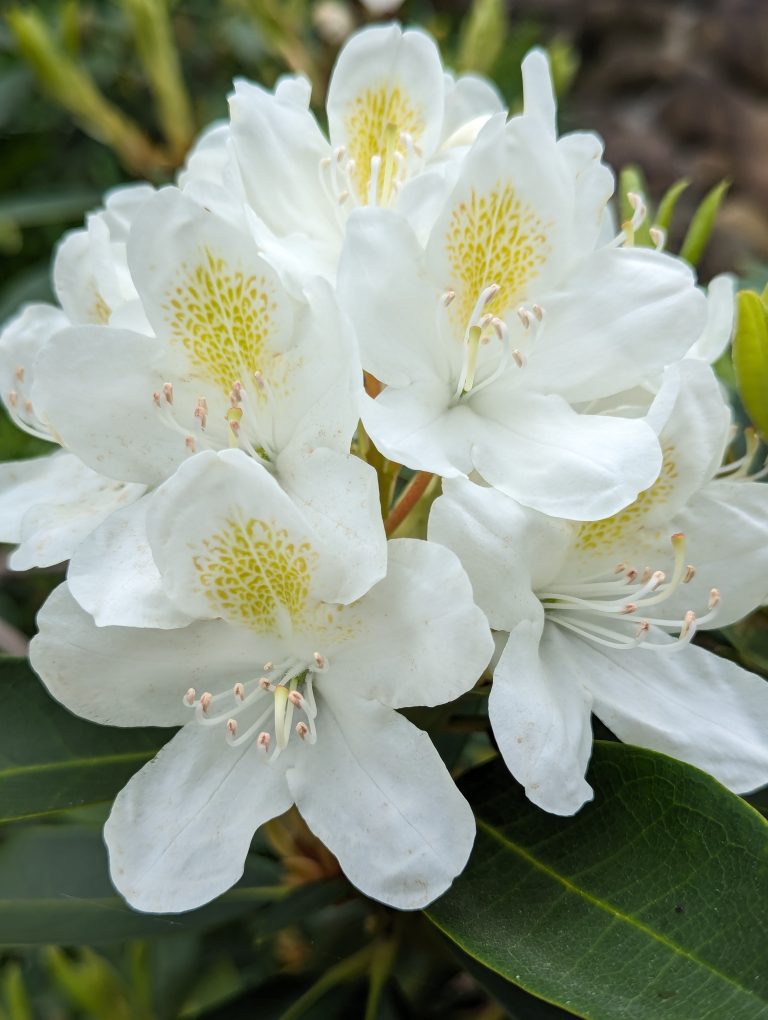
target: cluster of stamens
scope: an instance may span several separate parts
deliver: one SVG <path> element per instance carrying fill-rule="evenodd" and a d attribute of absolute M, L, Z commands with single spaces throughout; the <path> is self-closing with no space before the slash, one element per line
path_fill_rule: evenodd
<path fill-rule="evenodd" d="M 251 740 L 255 740 L 257 747 L 267 760 L 274 761 L 287 746 L 292 732 L 305 742 L 314 744 L 316 740 L 316 722 L 317 710 L 313 688 L 316 676 L 327 671 L 329 663 L 321 653 L 315 652 L 310 664 L 293 659 L 280 664 L 266 663 L 263 668 L 265 675 L 246 682 L 237 682 L 231 690 L 215 695 L 205 691 L 198 699 L 195 688 L 189 688 L 183 698 L 184 704 L 195 711 L 196 721 L 205 726 L 223 726 L 228 743 L 235 748 Z M 243 715 L 253 720 L 244 729 L 241 722 Z M 305 716 L 294 724 L 295 712 L 301 712 Z"/>
<path fill-rule="evenodd" d="M 715 616 L 720 599 L 719 591 L 715 588 L 710 589 L 707 612 L 699 617 L 689 608 L 680 619 L 667 619 L 649 615 L 648 610 L 668 600 L 682 585 L 690 582 L 695 575 L 695 567 L 685 563 L 685 538 L 681 532 L 671 537 L 674 554 L 674 567 L 669 580 L 664 572 L 646 567 L 642 572 L 624 563 L 617 565 L 613 574 L 583 579 L 578 582 L 558 584 L 558 592 L 540 592 L 539 596 L 550 620 L 565 628 L 606 647 L 624 650 L 639 647 L 646 650 L 668 652 L 678 650 L 690 643 L 699 626 L 710 623 Z M 675 642 L 657 642 L 646 640 L 652 626 L 679 631 Z"/>
<path fill-rule="evenodd" d="M 519 368 L 523 368 L 526 362 L 525 355 L 517 348 L 512 346 L 510 331 L 503 319 L 487 311 L 487 307 L 498 295 L 501 289 L 499 284 L 493 283 L 483 289 L 475 304 L 463 337 L 464 357 L 454 395 L 454 399 L 460 399 L 470 393 L 476 394 L 500 378 L 512 362 Z M 534 341 L 539 333 L 545 313 L 539 304 L 528 307 L 521 305 L 516 311 L 529 343 Z M 501 353 L 494 367 L 484 379 L 476 381 L 480 350 L 490 345 L 494 340 L 501 344 Z M 447 290 L 441 297 L 441 306 L 448 308 L 455 298 L 455 291 Z"/>
<path fill-rule="evenodd" d="M 336 146 L 332 156 L 322 158 L 319 165 L 321 184 L 327 196 L 337 209 L 357 207 L 361 205 L 378 206 L 388 206 L 397 196 L 407 180 L 419 170 L 423 161 L 423 152 L 408 132 L 399 132 L 396 124 L 389 123 L 385 126 L 383 151 L 371 157 L 366 195 L 360 196 L 356 182 L 357 167 L 354 159 L 350 157 L 345 146 Z"/>
<path fill-rule="evenodd" d="M 253 433 L 257 421 L 256 412 L 249 394 L 241 381 L 235 380 L 229 394 L 229 407 L 224 415 L 229 439 L 229 446 L 243 449 L 251 456 L 266 466 L 271 462 L 276 445 L 274 431 L 274 415 L 270 415 L 271 431 L 268 441 L 254 443 L 243 423 L 249 422 Z M 192 454 L 201 449 L 221 450 L 223 444 L 217 441 L 208 433 L 209 415 L 208 400 L 204 397 L 198 398 L 191 412 L 193 429 L 186 429 L 177 419 L 174 409 L 174 388 L 172 383 L 167 382 L 158 390 L 153 392 L 152 399 L 165 425 L 182 436 L 187 450 Z M 274 405 L 274 393 L 261 371 L 255 371 L 252 376 L 255 387 L 262 399 Z"/>

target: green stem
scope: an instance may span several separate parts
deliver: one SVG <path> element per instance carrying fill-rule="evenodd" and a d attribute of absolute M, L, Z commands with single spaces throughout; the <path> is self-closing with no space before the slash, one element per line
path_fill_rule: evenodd
<path fill-rule="evenodd" d="M 378 1013 L 381 995 L 393 966 L 397 950 L 397 943 L 394 938 L 378 942 L 375 946 L 369 969 L 370 981 L 364 1020 L 376 1020 Z"/>
<path fill-rule="evenodd" d="M 351 981 L 363 974 L 368 970 L 375 946 L 369 944 L 353 955 L 341 961 L 330 969 L 282 1014 L 279 1020 L 298 1020 L 304 1013 L 330 990 L 340 984 Z"/>

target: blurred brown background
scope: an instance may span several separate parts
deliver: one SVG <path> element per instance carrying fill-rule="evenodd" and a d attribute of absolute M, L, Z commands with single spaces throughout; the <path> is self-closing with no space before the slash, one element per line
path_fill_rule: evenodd
<path fill-rule="evenodd" d="M 680 200 L 678 222 L 682 227 L 705 192 L 724 177 L 733 181 L 702 267 L 702 276 L 768 259 L 768 3 L 764 0 L 642 0 L 515 0 L 509 5 L 510 17 L 536 20 L 547 35 L 566 36 L 581 62 L 565 106 L 563 127 L 589 127 L 604 135 L 608 160 L 616 167 L 637 162 L 646 173 L 650 195 L 657 197 L 678 178 L 689 177 L 693 184 Z"/>

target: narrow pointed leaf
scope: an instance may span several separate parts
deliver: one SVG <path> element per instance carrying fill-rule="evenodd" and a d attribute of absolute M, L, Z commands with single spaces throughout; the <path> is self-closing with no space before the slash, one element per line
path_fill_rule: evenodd
<path fill-rule="evenodd" d="M 462 950 L 501 977 L 578 1016 L 599 1020 L 682 1020 L 705 1016 L 744 1020 L 768 1015 L 768 970 L 765 966 L 765 948 L 768 943 L 768 825 L 758 813 L 699 770 L 658 754 L 620 744 L 596 742 L 589 778 L 596 798 L 572 819 L 548 815 L 532 806 L 499 760 L 471 772 L 462 785 L 477 814 L 478 836 L 470 863 L 449 892 L 428 909 L 428 916 Z"/>
<path fill-rule="evenodd" d="M 157 728 L 138 728 L 124 729 L 97 725 L 76 717 L 52 699 L 25 660 L 0 659 L 0 697 L 3 707 L 0 713 L 0 824 L 29 817 L 100 802 L 111 801 L 135 771 L 142 767 L 173 734 L 173 730 Z"/>
<path fill-rule="evenodd" d="M 710 237 L 718 211 L 730 186 L 730 181 L 722 181 L 707 194 L 699 206 L 691 221 L 679 254 L 692 265 L 697 266 L 703 254 Z"/>
<path fill-rule="evenodd" d="M 659 204 L 658 209 L 654 218 L 654 225 L 660 227 L 667 233 L 669 233 L 674 212 L 681 194 L 686 190 L 690 183 L 688 179 L 683 178 L 676 182 L 666 191 Z"/>

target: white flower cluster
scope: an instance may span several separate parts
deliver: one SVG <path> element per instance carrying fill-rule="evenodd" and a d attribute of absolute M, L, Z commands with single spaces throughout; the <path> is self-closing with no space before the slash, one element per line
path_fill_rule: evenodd
<path fill-rule="evenodd" d="M 594 134 L 556 135 L 554 99 L 545 55 L 535 50 L 524 61 L 525 111 L 510 117 L 489 82 L 446 74 L 432 38 L 391 25 L 362 30 L 344 46 L 329 86 L 327 139 L 309 109 L 309 83 L 285 77 L 273 91 L 236 81 L 228 120 L 203 134 L 176 186 L 119 188 L 58 248 L 52 273 L 59 306 L 29 305 L 0 337 L 1 396 L 19 427 L 62 447 L 48 456 L 1 466 L 0 539 L 18 545 L 10 560 L 16 570 L 70 560 L 67 578 L 41 611 L 31 662 L 53 695 L 76 713 L 105 724 L 180 726 L 178 734 L 118 795 L 106 828 L 113 881 L 140 911 L 183 911 L 210 900 L 237 881 L 255 829 L 294 805 L 362 891 L 397 908 L 420 908 L 444 891 L 467 861 L 476 830 L 473 815 L 427 735 L 395 710 L 456 700 L 491 667 L 490 721 L 502 756 L 531 799 L 548 811 L 571 814 L 593 795 L 585 779 L 593 712 L 620 738 L 694 762 L 737 792 L 768 783 L 768 688 L 762 680 L 690 643 L 699 628 L 736 621 L 768 595 L 768 489 L 749 474 L 756 449 L 722 467 L 732 434 L 731 415 L 710 365 L 728 341 L 733 314 L 732 282 L 718 279 L 707 299 L 680 258 L 632 245 L 633 223 L 611 229 L 612 178 Z M 383 518 L 390 506 L 383 460 L 443 479 L 425 539 L 386 539 Z"/>

